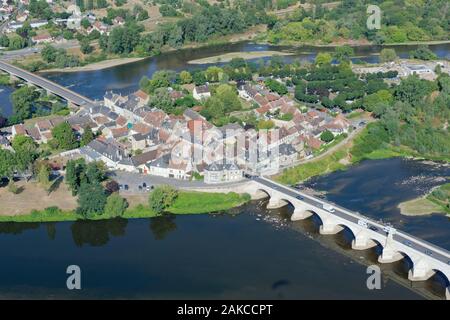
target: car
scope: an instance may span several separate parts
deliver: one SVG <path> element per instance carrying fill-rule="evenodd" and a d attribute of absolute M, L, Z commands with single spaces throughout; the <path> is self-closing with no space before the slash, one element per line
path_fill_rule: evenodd
<path fill-rule="evenodd" d="M 412 247 L 413 246 L 411 241 L 407 240 L 406 241 L 405 239 L 404 244 L 410 247 Z"/>
<path fill-rule="evenodd" d="M 125 190 L 129 190 L 129 186 L 126 184 L 125 183 L 124 188 Z"/>
<path fill-rule="evenodd" d="M 378 231 L 378 228 L 376 226 L 370 225 L 368 228 L 373 231 Z"/>
<path fill-rule="evenodd" d="M 295 197 L 300 200 L 304 200 L 304 197 L 299 195 Z"/>
<path fill-rule="evenodd" d="M 332 212 L 336 212 L 335 211 L 334 207 L 329 204 L 324 203 L 323 205 L 323 209 L 324 209 L 332 213 Z"/>
<path fill-rule="evenodd" d="M 148 185 L 146 188 L 147 193 L 149 190 L 150 192 L 150 187 Z"/>
<path fill-rule="evenodd" d="M 123 185 L 121 184 L 119 184 L 119 190 L 122 190 L 123 189 Z"/>
<path fill-rule="evenodd" d="M 428 254 L 426 255 L 432 256 L 433 254 L 433 252 L 432 251 L 427 249 L 426 251 L 425 249 L 425 254 Z"/>
<path fill-rule="evenodd" d="M 140 184 L 138 187 L 139 191 L 142 191 L 143 189 L 143 188 Z"/>
<path fill-rule="evenodd" d="M 144 188 L 148 187 L 147 186 L 146 182 L 143 182 L 142 187 Z"/>
<path fill-rule="evenodd" d="M 449 265 L 450 265 L 450 260 L 446 263 Z"/>

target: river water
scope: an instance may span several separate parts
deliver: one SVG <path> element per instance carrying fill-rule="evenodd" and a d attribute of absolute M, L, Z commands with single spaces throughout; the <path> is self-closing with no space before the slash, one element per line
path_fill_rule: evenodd
<path fill-rule="evenodd" d="M 289 218 L 292 208 L 267 212 L 264 202 L 257 202 L 225 214 L 181 216 L 147 219 L 52 223 L 0 223 L 0 251 L 2 255 L 0 267 L 0 297 L 79 298 L 260 298 L 288 299 L 329 298 L 346 299 L 413 299 L 442 297 L 442 279 L 435 277 L 427 282 L 413 285 L 406 279 L 407 270 L 404 262 L 383 266 L 383 285 L 381 290 L 368 290 L 366 284 L 366 265 L 373 264 L 376 259 L 376 249 L 360 252 L 349 250 L 349 238 L 345 231 L 335 236 L 320 236 L 317 231 L 317 221 L 312 220 L 290 223 Z M 449 219 L 439 214 L 425 217 L 403 217 L 395 207 L 401 202 L 415 197 L 444 182 L 439 177 L 450 177 L 449 167 L 408 160 L 390 159 L 377 161 L 366 161 L 345 171 L 332 173 L 312 180 L 307 185 L 327 192 L 327 198 L 341 205 L 379 219 L 392 222 L 395 226 L 446 248 L 450 249 Z M 144 75 L 150 76 L 156 70 L 193 68 L 185 63 L 193 59 L 234 51 L 273 50 L 277 48 L 250 44 L 236 44 L 230 46 L 178 52 L 100 71 L 72 73 L 46 74 L 49 78 L 92 98 L 101 99 L 105 91 L 112 89 L 126 94 L 137 89 L 139 79 Z M 82 271 L 82 290 L 75 292 L 66 289 L 66 267 L 73 264 L 79 265 Z M 298 54 L 297 58 L 311 59 L 314 54 Z M 366 49 L 366 56 L 371 59 L 374 48 Z M 436 46 L 435 51 L 442 50 L 441 57 L 449 49 Z M 6 99 L 0 94 L 0 103 Z"/>

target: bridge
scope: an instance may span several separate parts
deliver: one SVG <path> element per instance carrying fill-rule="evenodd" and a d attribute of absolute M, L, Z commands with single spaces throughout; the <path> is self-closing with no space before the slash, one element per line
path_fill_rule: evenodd
<path fill-rule="evenodd" d="M 89 107 L 94 106 L 96 103 L 92 100 L 45 78 L 32 73 L 10 64 L 4 61 L 0 60 L 0 70 L 1 70 L 11 75 L 23 80 L 28 83 L 32 84 L 45 90 L 68 101 L 68 102 L 78 106 L 82 106 Z"/>
<path fill-rule="evenodd" d="M 294 209 L 290 220 L 294 221 L 306 219 L 314 215 L 320 218 L 321 224 L 319 232 L 323 234 L 335 234 L 345 229 L 349 230 L 353 235 L 352 246 L 353 250 L 365 250 L 377 246 L 383 249 L 378 258 L 378 263 L 390 263 L 405 259 L 409 260 L 411 265 L 408 275 L 409 281 L 425 281 L 437 273 L 443 276 L 446 282 L 446 299 L 450 301 L 450 252 L 437 246 L 401 231 L 372 220 L 360 214 L 326 201 L 306 194 L 296 189 L 290 188 L 263 177 L 254 176 L 238 191 L 247 192 L 254 198 L 261 198 L 261 196 L 270 196 L 267 209 L 276 209 L 291 203 Z"/>

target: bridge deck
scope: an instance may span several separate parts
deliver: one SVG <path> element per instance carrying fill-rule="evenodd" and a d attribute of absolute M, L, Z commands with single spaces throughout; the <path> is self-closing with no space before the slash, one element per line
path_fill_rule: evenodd
<path fill-rule="evenodd" d="M 66 88 L 58 84 L 43 77 L 34 74 L 28 71 L 22 69 L 0 60 L 0 69 L 12 75 L 22 79 L 39 87 L 49 91 L 56 95 L 61 97 L 70 102 L 75 104 L 79 106 L 91 106 L 96 105 L 94 101 L 73 91 Z"/>

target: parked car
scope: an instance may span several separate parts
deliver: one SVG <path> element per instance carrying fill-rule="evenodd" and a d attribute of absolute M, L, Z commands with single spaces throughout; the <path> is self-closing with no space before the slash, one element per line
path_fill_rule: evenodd
<path fill-rule="evenodd" d="M 147 186 L 146 182 L 143 182 L 142 187 L 144 188 L 148 187 Z"/>
<path fill-rule="evenodd" d="M 138 187 L 139 191 L 142 191 L 143 189 L 143 188 L 140 184 Z"/>
<path fill-rule="evenodd" d="M 125 183 L 124 188 L 125 190 L 129 190 L 129 186 L 126 184 Z"/>
<path fill-rule="evenodd" d="M 121 184 L 119 184 L 119 190 L 122 190 L 123 189 L 123 185 Z"/>

